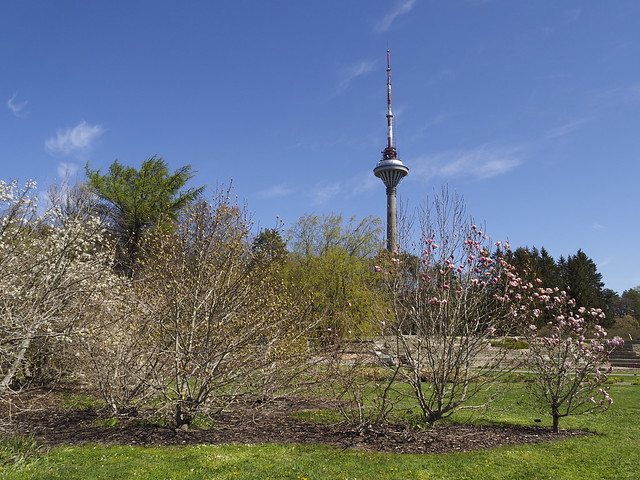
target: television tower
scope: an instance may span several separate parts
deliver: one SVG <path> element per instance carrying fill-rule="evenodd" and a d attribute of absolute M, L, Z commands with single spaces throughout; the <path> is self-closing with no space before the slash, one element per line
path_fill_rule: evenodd
<path fill-rule="evenodd" d="M 393 120 L 391 94 L 391 82 L 390 51 L 387 49 L 387 128 L 388 132 L 387 139 L 387 146 L 382 152 L 382 158 L 377 164 L 373 171 L 375 176 L 381 179 L 386 187 L 387 203 L 387 249 L 392 252 L 398 250 L 397 211 L 396 199 L 397 191 L 397 186 L 402 178 L 408 174 L 409 170 L 398 157 L 397 151 L 394 145 L 393 136 Z"/>

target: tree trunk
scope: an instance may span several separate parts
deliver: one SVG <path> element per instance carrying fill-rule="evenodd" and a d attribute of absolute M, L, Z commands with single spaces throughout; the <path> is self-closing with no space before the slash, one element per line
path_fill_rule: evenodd
<path fill-rule="evenodd" d="M 23 339 L 12 363 L 6 373 L 4 377 L 0 382 L 0 398 L 6 393 L 20 365 L 24 359 L 24 357 L 32 339 L 34 331 L 31 329 Z"/>
<path fill-rule="evenodd" d="M 553 420 L 553 424 L 552 429 L 553 433 L 559 433 L 559 420 L 561 416 L 555 407 L 552 412 Z"/>
<path fill-rule="evenodd" d="M 176 405 L 175 420 L 177 428 L 184 428 L 188 427 L 193 420 L 194 401 L 189 398 L 185 400 L 179 400 Z"/>

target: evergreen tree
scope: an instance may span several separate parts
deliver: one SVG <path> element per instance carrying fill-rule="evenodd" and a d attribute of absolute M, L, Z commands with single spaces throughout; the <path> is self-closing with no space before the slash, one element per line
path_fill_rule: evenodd
<path fill-rule="evenodd" d="M 559 266 L 554 259 L 543 246 L 540 251 L 539 256 L 537 259 L 537 273 L 542 280 L 544 285 L 552 288 L 557 287 L 562 287 L 561 283 L 561 274 Z"/>
<path fill-rule="evenodd" d="M 530 249 L 527 247 L 520 247 L 513 251 L 509 251 L 504 254 L 501 251 L 498 255 L 506 255 L 509 263 L 517 268 L 524 281 L 532 282 L 536 279 L 541 280 L 543 286 L 552 288 L 557 287 L 563 287 L 561 279 L 560 268 L 548 251 L 543 247 L 539 250 L 535 247 Z"/>
<path fill-rule="evenodd" d="M 575 299 L 578 305 L 588 308 L 600 308 L 604 310 L 606 306 L 604 287 L 602 280 L 602 276 L 597 270 L 596 264 L 580 249 L 576 254 L 568 257 L 565 263 L 563 264 L 562 277 L 569 289 L 570 296 Z"/>
<path fill-rule="evenodd" d="M 262 264 L 273 264 L 281 265 L 286 262 L 288 254 L 286 243 L 277 229 L 265 229 L 257 235 L 253 242 L 252 249 L 255 260 Z"/>
<path fill-rule="evenodd" d="M 203 191 L 204 187 L 182 190 L 185 185 L 194 175 L 190 165 L 182 166 L 173 173 L 169 173 L 168 164 L 163 160 L 155 156 L 143 162 L 140 169 L 124 166 L 116 160 L 111 164 L 107 173 L 102 174 L 100 170 L 93 170 L 86 166 L 86 173 L 91 188 L 99 198 L 101 202 L 99 210 L 112 233 L 118 241 L 120 269 L 129 276 L 133 275 L 134 265 L 139 256 L 143 235 L 151 229 L 168 226 L 177 218 L 179 212 Z"/>
<path fill-rule="evenodd" d="M 623 292 L 622 296 L 620 297 L 622 306 L 621 310 L 617 316 L 623 317 L 625 315 L 630 315 L 640 321 L 640 286 L 639 286 Z"/>

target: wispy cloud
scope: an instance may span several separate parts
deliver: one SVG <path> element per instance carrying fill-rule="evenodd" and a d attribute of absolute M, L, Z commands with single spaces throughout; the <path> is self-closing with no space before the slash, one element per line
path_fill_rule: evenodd
<path fill-rule="evenodd" d="M 295 189 L 288 187 L 284 185 L 280 184 L 281 185 L 276 185 L 264 190 L 259 191 L 257 194 L 260 198 L 270 199 L 273 198 L 280 198 L 285 197 L 293 193 Z"/>
<path fill-rule="evenodd" d="M 45 147 L 48 152 L 53 155 L 77 155 L 89 149 L 95 140 L 103 134 L 105 130 L 101 125 L 90 125 L 83 121 L 73 128 L 59 129 L 54 137 L 47 139 L 45 143 Z"/>
<path fill-rule="evenodd" d="M 581 16 L 582 12 L 582 8 L 574 8 L 566 11 L 565 14 L 566 18 L 571 22 L 574 22 L 579 20 Z"/>
<path fill-rule="evenodd" d="M 353 80 L 374 70 L 377 63 L 376 61 L 362 60 L 342 69 L 340 83 L 339 81 L 338 91 L 341 92 L 348 88 Z"/>
<path fill-rule="evenodd" d="M 374 190 L 382 185 L 382 182 L 371 173 L 371 170 L 366 170 L 355 176 L 354 176 L 350 182 L 350 187 L 347 189 L 351 192 L 350 196 L 354 196 Z"/>
<path fill-rule="evenodd" d="M 606 230 L 606 227 L 603 225 L 597 222 L 594 222 L 591 226 L 591 228 L 595 230 L 600 231 Z"/>
<path fill-rule="evenodd" d="M 77 164 L 65 162 L 60 162 L 57 166 L 57 175 L 60 180 L 65 180 L 73 178 L 79 170 L 79 166 Z"/>
<path fill-rule="evenodd" d="M 627 105 L 631 102 L 637 103 L 640 98 L 640 82 L 636 82 L 630 84 L 614 86 L 609 88 L 602 89 L 596 92 L 592 92 L 590 100 L 593 108 L 598 109 L 617 108 L 622 105 Z"/>
<path fill-rule="evenodd" d="M 317 205 L 321 205 L 338 196 L 342 194 L 344 190 L 343 186 L 339 183 L 333 183 L 333 184 L 318 186 L 311 191 L 312 202 Z"/>
<path fill-rule="evenodd" d="M 395 20 L 399 17 L 410 12 L 414 6 L 417 0 L 398 0 L 391 9 L 380 21 L 375 24 L 374 29 L 375 33 L 383 33 L 388 31 L 392 25 Z"/>
<path fill-rule="evenodd" d="M 27 113 L 24 110 L 28 103 L 27 101 L 18 102 L 16 99 L 18 93 L 14 93 L 11 98 L 7 102 L 7 106 L 16 116 L 20 117 L 25 115 Z"/>
<path fill-rule="evenodd" d="M 602 259 L 599 259 L 597 263 L 599 269 L 614 263 L 616 259 L 617 258 L 613 256 L 609 256 Z"/>
<path fill-rule="evenodd" d="M 589 117 L 583 117 L 585 118 L 580 118 L 560 126 L 552 129 L 547 132 L 546 137 L 549 138 L 556 138 L 565 136 L 575 131 L 592 118 Z"/>
<path fill-rule="evenodd" d="M 488 145 L 483 145 L 471 150 L 447 152 L 435 155 L 427 156 L 414 160 L 412 168 L 413 175 L 429 178 L 439 177 L 446 178 L 472 178 L 478 180 L 483 180 L 505 174 L 520 165 L 523 161 L 521 148 L 515 147 L 496 147 Z"/>

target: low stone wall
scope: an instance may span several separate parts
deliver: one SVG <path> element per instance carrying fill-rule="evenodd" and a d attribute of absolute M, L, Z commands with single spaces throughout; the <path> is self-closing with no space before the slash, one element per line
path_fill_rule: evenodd
<path fill-rule="evenodd" d="M 390 365 L 396 365 L 400 363 L 407 363 L 407 358 L 411 355 L 407 355 L 406 347 L 415 355 L 419 343 L 417 337 L 408 335 L 399 342 L 395 336 L 380 337 L 364 340 L 350 342 L 345 359 L 350 363 L 366 361 L 374 364 L 380 362 Z M 473 359 L 472 367 L 479 368 L 489 365 L 495 366 L 497 361 L 504 368 L 512 368 L 520 366 L 523 362 L 527 349 L 507 349 L 492 346 L 491 342 L 504 340 L 497 338 L 483 341 L 482 349 Z"/>

